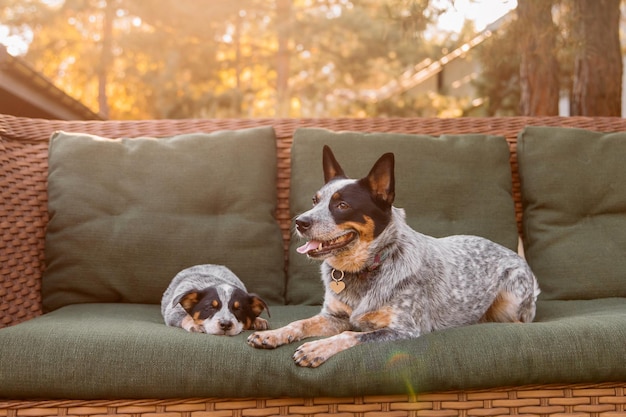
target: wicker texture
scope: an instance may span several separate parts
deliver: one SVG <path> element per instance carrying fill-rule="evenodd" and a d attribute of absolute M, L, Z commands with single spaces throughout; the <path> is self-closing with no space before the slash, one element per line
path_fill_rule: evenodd
<path fill-rule="evenodd" d="M 43 252 L 45 227 L 48 219 L 46 186 L 48 141 L 51 133 L 57 130 L 86 132 L 107 137 L 159 136 L 273 125 L 277 135 L 278 159 L 278 203 L 276 216 L 281 225 L 286 248 L 290 235 L 289 199 L 290 149 L 293 133 L 298 127 L 319 127 L 338 130 L 432 134 L 488 133 L 507 137 L 512 153 L 511 162 L 514 184 L 513 188 L 519 224 L 521 220 L 520 188 L 517 170 L 516 147 L 517 134 L 527 125 L 577 127 L 606 132 L 626 130 L 626 120 L 618 118 L 551 117 L 539 118 L 476 118 L 442 119 L 433 118 L 389 119 L 222 119 L 127 121 L 54 121 L 0 116 L 0 328 L 17 324 L 41 314 L 40 281 L 44 266 Z M 561 415 L 626 416 L 626 382 L 593 385 L 539 386 L 427 394 L 417 397 L 395 396 L 347 398 L 221 399 L 49 401 L 0 401 L 0 416 L 82 416 L 103 415 L 132 416 L 205 417 L 292 415 L 424 416 Z"/>
<path fill-rule="evenodd" d="M 194 398 L 165 400 L 71 401 L 0 401 L 0 416 L 14 417 L 21 416 L 39 417 L 56 416 L 108 416 L 221 417 L 310 416 L 325 416 L 399 417 L 488 416 L 584 416 L 588 415 L 608 417 L 626 416 L 625 385 L 603 384 L 594 386 L 584 385 L 542 387 L 532 386 L 514 390 L 503 389 L 486 391 L 452 392 L 425 394 L 414 397 L 406 396 L 375 396 L 351 398 L 289 398 L 267 399 L 263 398 L 211 399 Z"/>
<path fill-rule="evenodd" d="M 521 212 L 519 178 L 517 172 L 516 147 L 517 134 L 527 125 L 571 126 L 601 131 L 613 131 L 626 130 L 626 120 L 619 118 L 554 117 L 534 118 L 521 117 L 503 118 L 468 118 L 446 119 L 430 118 L 392 119 L 214 119 L 127 121 L 53 121 L 0 115 L 0 193 L 0 328 L 13 325 L 41 314 L 40 281 L 44 266 L 43 253 L 45 228 L 47 221 L 47 203 L 46 185 L 48 140 L 52 132 L 58 130 L 86 132 L 107 137 L 164 136 L 184 133 L 246 128 L 258 126 L 274 126 L 277 136 L 278 160 L 278 203 L 276 216 L 281 225 L 286 249 L 290 235 L 289 197 L 290 149 L 293 133 L 298 127 L 320 127 L 336 130 L 369 131 L 407 133 L 439 134 L 485 133 L 506 136 L 512 150 L 513 188 L 518 221 L 521 225 Z"/>

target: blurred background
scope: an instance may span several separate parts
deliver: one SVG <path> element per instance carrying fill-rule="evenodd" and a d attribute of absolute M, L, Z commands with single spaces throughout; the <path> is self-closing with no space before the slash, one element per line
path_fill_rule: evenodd
<path fill-rule="evenodd" d="M 556 115 L 622 116 L 623 87 L 622 12 L 621 0 L 150 0 L 0 0 L 0 112 L 34 117 L 100 119 L 319 117 L 370 117 Z"/>

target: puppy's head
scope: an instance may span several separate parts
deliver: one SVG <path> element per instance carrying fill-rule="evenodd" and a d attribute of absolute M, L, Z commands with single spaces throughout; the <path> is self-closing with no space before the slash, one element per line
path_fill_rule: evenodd
<path fill-rule="evenodd" d="M 233 336 L 244 330 L 248 330 L 252 328 L 257 317 L 262 313 L 264 309 L 269 311 L 265 302 L 255 294 L 249 294 L 239 288 L 226 284 L 199 290 L 193 290 L 180 295 L 173 300 L 173 306 L 180 304 L 192 319 L 197 329 L 208 334 Z"/>
<path fill-rule="evenodd" d="M 369 248 L 371 244 L 387 226 L 391 220 L 392 205 L 395 197 L 394 159 L 393 153 L 386 153 L 378 159 L 367 176 L 359 180 L 348 179 L 329 147 L 325 146 L 323 152 L 323 166 L 325 185 L 313 196 L 313 208 L 297 217 L 295 221 L 297 233 L 309 241 L 297 251 L 314 259 L 325 259 L 334 268 L 349 272 L 357 272 L 363 269 L 370 256 Z"/>

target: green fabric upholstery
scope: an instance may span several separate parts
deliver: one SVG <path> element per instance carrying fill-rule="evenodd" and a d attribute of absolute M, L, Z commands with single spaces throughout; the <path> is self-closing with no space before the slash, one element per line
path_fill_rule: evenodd
<path fill-rule="evenodd" d="M 69 304 L 101 302 L 159 303 L 164 290 L 177 272 L 195 264 L 213 263 L 226 265 L 242 279 L 250 291 L 257 292 L 269 303 L 284 303 L 283 245 L 280 230 L 274 216 L 276 201 L 276 145 L 273 128 L 255 128 L 246 130 L 184 135 L 165 138 L 108 139 L 84 134 L 57 132 L 51 138 L 49 158 L 49 180 L 48 187 L 50 220 L 46 237 L 46 269 L 42 284 L 43 304 L 47 312 Z"/>
<path fill-rule="evenodd" d="M 626 155 L 626 133 L 600 133 L 570 128 L 528 127 L 519 135 L 518 153 L 523 202 L 525 248 L 526 256 L 540 284 L 543 299 L 586 299 L 626 296 L 626 205 L 626 171 L 624 163 Z"/>
<path fill-rule="evenodd" d="M 231 337 L 194 334 L 163 325 L 158 305 L 117 304 L 86 304 L 66 306 L 46 315 L 0 331 L 0 398 L 41 398 L 105 399 L 120 398 L 335 396 L 380 395 L 531 384 L 600 382 L 626 380 L 626 352 L 623 348 L 626 337 L 626 298 L 600 300 L 544 301 L 538 304 L 537 322 L 526 324 L 481 324 L 432 333 L 414 340 L 364 344 L 340 353 L 316 369 L 300 368 L 293 363 L 291 357 L 299 342 L 273 350 L 258 350 L 248 346 L 245 341 L 250 332 Z M 294 320 L 317 314 L 319 306 L 271 306 L 270 325 L 275 328 Z"/>
<path fill-rule="evenodd" d="M 619 163 L 626 152 L 625 134 L 599 134 L 580 130 L 528 128 L 521 135 L 518 149 L 524 199 L 526 253 L 546 295 L 538 302 L 536 321 L 528 324 L 486 323 L 431 333 L 412 340 L 363 344 L 340 353 L 317 369 L 298 368 L 291 358 L 300 342 L 272 350 L 257 350 L 245 344 L 250 331 L 231 337 L 194 334 L 164 325 L 158 302 L 175 272 L 198 263 L 220 263 L 229 267 L 270 304 L 270 326 L 276 328 L 317 313 L 323 296 L 317 264 L 294 252 L 298 239 L 292 243 L 286 287 L 282 241 L 274 215 L 276 200 L 276 151 L 272 128 L 184 135 L 167 138 L 106 139 L 88 135 L 58 132 L 51 139 L 49 167 L 49 225 L 46 238 L 47 269 L 43 279 L 43 304 L 49 314 L 0 330 L 0 398 L 23 399 L 37 398 L 84 399 L 207 397 L 342 397 L 399 394 L 537 384 L 588 383 L 626 380 L 626 284 L 619 272 L 626 270 L 624 171 Z M 503 137 L 482 135 L 425 135 L 337 133 L 319 129 L 298 129 L 292 149 L 291 206 L 293 216 L 309 209 L 312 195 L 322 185 L 321 148 L 328 143 L 349 176 L 364 177 L 379 156 L 389 151 L 396 153 L 396 206 L 405 208 L 410 226 L 429 235 L 472 234 L 484 236 L 515 250 L 517 231 L 512 199 L 508 147 Z"/>
<path fill-rule="evenodd" d="M 348 176 L 358 178 L 366 176 L 376 160 L 385 152 L 394 152 L 396 160 L 396 199 L 394 205 L 405 209 L 408 223 L 419 232 L 438 237 L 456 234 L 471 234 L 485 237 L 516 250 L 518 237 L 513 200 L 509 148 L 504 137 L 485 135 L 445 135 L 438 137 L 408 134 L 337 132 L 314 128 L 303 128 L 296 131 L 293 142 L 290 204 L 292 217 L 310 209 L 312 196 L 323 184 L 322 149 L 325 144 L 331 147 L 338 161 Z M 297 237 L 291 240 L 287 288 L 287 302 L 291 304 L 320 304 L 323 296 L 319 275 L 319 263 L 296 253 L 295 248 L 303 243 Z"/>

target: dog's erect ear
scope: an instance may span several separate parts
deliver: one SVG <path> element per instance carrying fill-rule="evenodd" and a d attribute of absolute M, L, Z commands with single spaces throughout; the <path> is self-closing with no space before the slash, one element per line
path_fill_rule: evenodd
<path fill-rule="evenodd" d="M 346 178 L 343 170 L 337 161 L 332 152 L 329 146 L 325 145 L 323 149 L 323 163 L 324 179 L 326 184 L 333 179 L 339 177 Z"/>
<path fill-rule="evenodd" d="M 180 303 L 184 310 L 190 314 L 193 309 L 203 297 L 205 294 L 197 290 L 194 290 L 181 294 L 174 298 L 172 305 L 173 307 Z"/>
<path fill-rule="evenodd" d="M 394 153 L 386 153 L 379 158 L 372 168 L 369 174 L 364 180 L 375 198 L 384 201 L 391 206 L 395 198 L 394 156 Z"/>
<path fill-rule="evenodd" d="M 256 317 L 257 317 L 262 313 L 264 309 L 266 310 L 269 317 L 271 317 L 268 306 L 267 305 L 264 300 L 257 295 L 253 293 L 249 293 L 250 301 L 250 305 L 252 310 Z"/>

